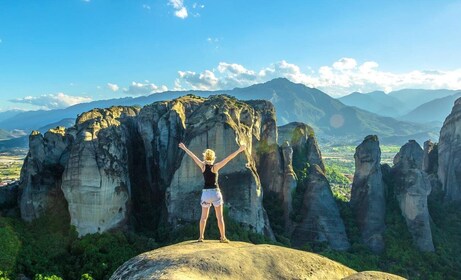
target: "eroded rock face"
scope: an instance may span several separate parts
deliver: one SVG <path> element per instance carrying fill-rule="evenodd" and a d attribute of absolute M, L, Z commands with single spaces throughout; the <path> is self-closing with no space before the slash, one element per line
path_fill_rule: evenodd
<path fill-rule="evenodd" d="M 247 150 L 240 154 L 219 171 L 219 183 L 230 217 L 256 231 L 273 237 L 265 211 L 262 205 L 262 188 L 260 178 L 251 151 L 254 140 L 269 143 L 268 135 L 261 132 L 261 112 L 256 111 L 252 106 L 234 99 L 225 97 L 213 97 L 200 104 L 184 122 L 185 128 L 182 139 L 188 148 L 197 155 L 201 155 L 203 151 L 207 146 L 215 151 L 218 162 L 233 152 L 237 150 L 240 144 L 247 144 Z M 173 174 L 171 183 L 166 190 L 166 200 L 169 222 L 173 224 L 179 224 L 184 221 L 190 222 L 199 220 L 201 212 L 200 197 L 203 186 L 203 177 L 200 170 L 189 156 L 183 156 L 180 162 L 179 167 Z"/>
<path fill-rule="evenodd" d="M 19 204 L 21 212 L 21 216 L 24 220 L 29 221 L 39 217 L 48 209 L 53 208 L 54 205 L 62 204 L 64 200 L 62 192 L 60 188 L 61 184 L 61 178 L 68 155 L 69 151 L 68 149 L 73 140 L 72 136 L 67 133 L 64 127 L 58 127 L 47 132 L 43 135 L 37 131 L 32 132 L 29 138 L 29 152 L 24 162 L 21 172 L 20 182 L 21 196 Z"/>
<path fill-rule="evenodd" d="M 383 233 L 385 228 L 384 217 L 385 219 L 385 186 L 383 181 L 380 163 L 381 152 L 379 145 L 378 137 L 374 135 L 369 135 L 364 140 L 356 149 L 354 156 L 355 160 L 355 170 L 350 203 L 356 215 L 362 237 L 362 241 L 374 252 L 379 253 L 383 251 L 384 247 Z"/>
<path fill-rule="evenodd" d="M 129 199 L 130 185 L 126 144 L 128 136 L 122 125 L 123 119 L 136 116 L 137 110 L 129 107 L 113 107 L 109 109 L 95 109 L 80 116 L 77 120 L 75 131 L 75 140 L 70 151 L 62 178 L 62 189 L 67 201 L 72 225 L 74 225 L 81 236 L 89 233 L 102 232 L 120 225 L 126 219 L 127 205 Z"/>
<path fill-rule="evenodd" d="M 304 193 L 296 192 L 304 197 L 301 209 L 291 209 L 297 213 L 296 222 L 292 226 L 292 245 L 299 247 L 307 243 L 314 243 L 325 242 L 332 248 L 338 250 L 347 250 L 350 246 L 345 230 L 344 224 L 341 218 L 328 181 L 325 176 L 325 168 L 318 145 L 311 127 L 301 123 L 292 123 L 279 128 L 279 140 L 292 143 L 293 157 L 293 165 L 298 170 L 307 168 L 307 178 L 301 178 L 297 183 L 297 187 L 304 190 Z"/>
<path fill-rule="evenodd" d="M 408 228 L 418 249 L 422 251 L 434 251 L 434 246 L 432 241 L 432 237 L 430 225 L 430 217 L 427 202 L 427 198 L 431 191 L 431 183 L 426 173 L 422 171 L 424 151 L 415 140 L 411 140 L 403 146 L 395 157 L 392 172 L 394 180 L 394 189 L 396 197 Z"/>
<path fill-rule="evenodd" d="M 438 147 L 438 176 L 442 185 L 443 198 L 445 202 L 461 201 L 461 98 L 456 100 L 451 113 L 446 119 L 440 132 L 440 135 Z"/>

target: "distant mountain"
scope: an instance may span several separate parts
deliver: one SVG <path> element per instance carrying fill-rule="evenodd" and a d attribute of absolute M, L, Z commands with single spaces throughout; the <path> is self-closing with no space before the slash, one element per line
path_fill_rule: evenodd
<path fill-rule="evenodd" d="M 354 106 L 383 116 L 394 117 L 400 116 L 409 110 L 409 105 L 405 103 L 396 98 L 385 93 L 381 91 L 376 91 L 374 92 L 366 93 L 366 94 L 355 92 L 343 97 L 339 98 L 340 101 L 346 105 L 350 106 Z"/>
<path fill-rule="evenodd" d="M 28 142 L 29 136 L 30 135 L 18 132 L 15 136 L 16 137 L 11 137 L 6 140 L 2 141 L 0 141 L 0 151 L 2 151 L 14 148 L 18 148 L 23 149 L 28 148 Z M 70 127 L 74 125 L 75 123 L 75 119 L 67 118 L 69 119 L 64 119 L 58 122 L 53 123 L 45 126 L 38 129 L 36 129 L 42 133 L 46 133 L 49 129 L 54 128 L 58 126 Z M 1 129 L 0 132 L 2 131 Z"/>
<path fill-rule="evenodd" d="M 338 99 L 346 105 L 357 107 L 379 115 L 392 117 L 395 118 L 399 118 L 409 113 L 414 110 L 419 106 L 430 101 L 452 95 L 458 92 L 453 90 L 434 90 L 412 89 L 402 89 L 404 90 L 394 91 L 387 94 L 381 91 L 376 91 L 368 93 L 359 93 L 355 92 Z M 435 118 L 429 122 L 437 121 Z"/>
<path fill-rule="evenodd" d="M 21 110 L 7 110 L 9 111 L 0 112 L 0 121 L 2 121 L 6 119 L 10 118 L 22 112 L 25 112 Z"/>
<path fill-rule="evenodd" d="M 262 84 L 258 84 L 245 88 L 235 89 L 227 93 L 241 99 L 262 99 L 269 100 L 274 104 L 277 111 L 278 124 L 282 125 L 289 122 L 298 121 L 304 122 L 314 127 L 317 133 L 330 139 L 337 137 L 350 137 L 361 138 L 369 134 L 377 134 L 383 137 L 411 135 L 431 130 L 429 127 L 395 120 L 389 117 L 383 117 L 358 108 L 347 106 L 319 90 L 314 88 L 309 88 L 302 84 L 295 84 L 284 78 L 279 78 Z"/>
<path fill-rule="evenodd" d="M 58 110 L 25 112 L 0 122 L 0 128 L 9 130 L 18 129 L 30 131 L 65 118 L 73 119 L 83 112 L 96 108 L 105 108 L 117 105 L 131 106 L 136 105 L 142 106 L 156 101 L 173 99 L 186 94 L 192 94 L 205 97 L 217 94 L 227 94 L 243 100 L 260 99 L 269 100 L 275 105 L 279 126 L 294 121 L 304 122 L 314 127 L 320 139 L 328 139 L 328 141 L 342 141 L 349 138 L 353 140 L 360 139 L 369 134 L 376 134 L 383 137 L 413 135 L 435 130 L 426 125 L 409 123 L 388 117 L 383 117 L 358 108 L 348 106 L 317 89 L 307 87 L 302 84 L 295 84 L 284 78 L 278 78 L 262 84 L 258 84 L 244 88 L 236 88 L 232 90 L 214 91 L 170 91 L 137 98 L 126 98 L 96 101 L 72 106 L 68 108 Z"/>
<path fill-rule="evenodd" d="M 394 97 L 402 102 L 406 104 L 410 104 L 412 108 L 409 110 L 412 110 L 421 105 L 427 102 L 440 98 L 452 95 L 458 92 L 454 90 L 448 90 L 444 89 L 436 90 L 412 89 L 402 89 L 404 90 L 394 91 L 389 93 L 388 95 Z M 408 113 L 409 111 L 405 112 Z"/>
<path fill-rule="evenodd" d="M 442 126 L 445 119 L 450 113 L 453 107 L 455 100 L 461 97 L 461 90 L 455 94 L 441 98 L 436 99 L 423 104 L 419 106 L 415 109 L 400 118 L 405 121 L 408 121 L 422 123 L 428 123 L 432 122 L 437 125 Z"/>

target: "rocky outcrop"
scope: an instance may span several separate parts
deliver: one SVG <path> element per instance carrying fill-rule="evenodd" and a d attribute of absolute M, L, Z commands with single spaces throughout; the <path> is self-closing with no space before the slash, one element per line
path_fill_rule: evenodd
<path fill-rule="evenodd" d="M 62 188 L 67 202 L 72 224 L 76 227 L 81 236 L 89 233 L 102 232 L 120 225 L 126 218 L 127 204 L 129 200 L 130 184 L 129 179 L 126 143 L 127 134 L 122 125 L 125 120 L 136 115 L 138 110 L 128 107 L 113 107 L 108 109 L 95 109 L 80 116 L 77 120 L 76 125 L 72 132 L 75 139 L 69 153 L 69 158 L 65 166 L 65 170 L 62 176 Z"/>
<path fill-rule="evenodd" d="M 383 233 L 385 229 L 385 225 L 384 221 L 385 215 L 385 185 L 383 181 L 380 163 L 381 152 L 377 135 L 368 135 L 356 149 L 354 156 L 355 160 L 355 170 L 350 203 L 356 216 L 361 233 L 362 241 L 374 252 L 379 253 L 383 251 L 384 245 Z"/>
<path fill-rule="evenodd" d="M 43 137 L 37 133 L 31 135 L 30 153 L 26 159 L 21 179 L 23 192 L 21 200 L 21 211 L 25 220 L 35 219 L 47 205 L 51 205 L 49 197 L 53 190 L 60 192 L 62 199 L 67 203 L 71 221 L 80 235 L 104 231 L 129 224 L 137 228 L 155 230 L 160 222 L 166 221 L 175 226 L 197 221 L 200 216 L 200 197 L 203 179 L 195 163 L 178 148 L 178 143 L 183 142 L 198 155 L 207 147 L 214 149 L 219 160 L 236 150 L 240 144 L 247 144 L 247 149 L 220 171 L 219 181 L 230 217 L 250 229 L 274 239 L 262 202 L 263 187 L 278 189 L 278 183 L 283 181 L 284 171 L 277 145 L 277 132 L 274 107 L 268 101 L 250 101 L 246 103 L 227 96 L 216 96 L 206 99 L 193 96 L 186 96 L 171 101 L 157 102 L 142 108 L 130 107 L 114 107 L 107 109 L 95 109 L 79 116 L 74 127 L 67 130 L 50 131 Z M 273 181 L 267 172 L 267 167 L 279 171 L 281 177 Z M 260 174 L 264 174 L 264 184 Z M 263 151 L 268 145 L 272 148 Z"/>
<path fill-rule="evenodd" d="M 438 147 L 438 177 L 442 184 L 443 200 L 447 202 L 461 201 L 461 97 L 455 101 L 454 106 L 450 115 L 446 119 L 440 132 L 440 135 Z"/>
<path fill-rule="evenodd" d="M 367 275 L 372 275 L 374 279 L 384 279 L 399 280 L 403 278 L 391 274 L 376 272 L 366 272 L 357 274 L 354 270 L 320 255 L 271 245 L 256 245 L 240 242 L 232 242 L 228 244 L 224 244 L 217 241 L 206 241 L 202 243 L 188 241 L 144 253 L 131 259 L 118 268 L 111 276 L 110 280 L 127 279 L 314 279 L 339 279 L 367 279 Z"/>
<path fill-rule="evenodd" d="M 332 248 L 338 250 L 347 250 L 350 246 L 345 230 L 344 224 L 340 216 L 338 208 L 333 197 L 329 183 L 325 176 L 325 169 L 319 148 L 312 129 L 307 125 L 300 123 L 292 123 L 279 128 L 279 139 L 293 144 L 293 164 L 298 171 L 303 172 L 307 172 L 307 177 L 298 179 L 296 195 L 302 196 L 302 204 L 299 209 L 292 209 L 296 214 L 292 234 L 292 245 L 300 247 L 308 243 L 318 243 L 325 242 Z"/>
<path fill-rule="evenodd" d="M 61 189 L 61 178 L 69 153 L 68 147 L 73 142 L 73 136 L 68 133 L 64 127 L 58 127 L 48 131 L 43 135 L 37 131 L 32 132 L 29 138 L 29 152 L 25 160 L 21 171 L 20 188 L 22 194 L 20 200 L 21 217 L 26 221 L 30 221 L 42 215 L 47 209 L 52 208 L 56 205 L 61 205 L 64 201 L 63 195 Z"/>
<path fill-rule="evenodd" d="M 438 144 L 429 140 L 424 142 L 424 152 L 423 157 L 422 170 L 428 174 L 436 174 L 437 172 L 438 166 Z"/>
<path fill-rule="evenodd" d="M 394 158 L 394 164 L 392 171 L 394 182 L 394 191 L 402 213 L 405 219 L 408 228 L 413 238 L 416 247 L 421 251 L 434 251 L 434 246 L 432 241 L 432 237 L 430 225 L 430 217 L 428 209 L 427 198 L 431 191 L 431 183 L 426 173 L 422 171 L 424 151 L 415 140 L 411 140 L 401 148 L 399 152 Z"/>
<path fill-rule="evenodd" d="M 264 133 L 264 125 L 261 116 L 265 112 L 259 111 L 248 104 L 228 97 L 212 97 L 201 104 L 189 115 L 185 112 L 179 114 L 185 116 L 183 124 L 184 130 L 183 141 L 195 154 L 200 155 L 207 146 L 214 150 L 218 161 L 238 149 L 239 145 L 246 144 L 248 149 L 239 155 L 220 170 L 219 183 L 231 217 L 247 227 L 260 233 L 264 233 L 273 238 L 272 232 L 264 209 L 262 205 L 262 187 L 259 175 L 251 152 L 254 141 L 269 143 L 274 140 L 269 139 L 272 135 Z M 199 204 L 201 191 L 203 187 L 203 177 L 199 169 L 189 157 L 180 157 L 178 168 L 173 174 L 171 182 L 166 191 L 166 202 L 169 220 L 173 224 L 179 224 L 184 221 L 197 221 L 200 217 L 201 209 Z"/>

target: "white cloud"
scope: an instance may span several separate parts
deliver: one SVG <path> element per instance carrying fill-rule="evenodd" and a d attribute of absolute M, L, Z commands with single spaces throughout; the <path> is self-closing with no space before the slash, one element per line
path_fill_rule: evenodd
<path fill-rule="evenodd" d="M 168 3 L 169 5 L 173 6 L 173 7 L 175 11 L 174 13 L 176 17 L 178 17 L 182 19 L 184 19 L 188 17 L 188 13 L 187 9 L 184 5 L 184 4 L 183 0 L 169 0 Z"/>
<path fill-rule="evenodd" d="M 92 101 L 92 99 L 88 97 L 77 96 L 73 96 L 67 95 L 63 93 L 59 93 L 55 94 L 47 94 L 35 97 L 31 96 L 27 96 L 23 98 L 13 99 L 9 102 L 29 104 L 37 106 L 42 109 L 54 109 L 65 108 L 77 104 Z"/>
<path fill-rule="evenodd" d="M 150 5 L 144 4 L 143 3 L 142 8 L 147 10 L 151 10 L 151 9 Z"/>
<path fill-rule="evenodd" d="M 119 86 L 117 84 L 107 83 L 107 86 L 111 91 L 115 92 L 119 90 Z"/>
<path fill-rule="evenodd" d="M 316 87 L 333 96 L 341 96 L 355 91 L 366 92 L 377 90 L 390 91 L 408 88 L 438 89 L 443 88 L 456 90 L 461 88 L 461 69 L 447 71 L 433 70 L 427 71 L 417 70 L 405 73 L 395 73 L 380 71 L 378 62 L 366 61 L 360 64 L 354 58 L 342 58 L 330 65 L 321 66 L 316 71 L 307 66 L 304 72 L 298 65 L 282 60 L 259 70 L 246 69 L 243 65 L 232 63 L 220 62 L 216 68 L 198 73 L 191 71 L 179 71 L 175 84 L 175 89 L 190 89 L 209 90 L 228 89 L 247 86 L 257 83 L 265 82 L 274 78 L 284 77 L 296 83 L 301 83 L 311 87 Z"/>
<path fill-rule="evenodd" d="M 156 85 L 146 80 L 144 83 L 140 82 L 132 82 L 130 86 L 128 88 L 124 88 L 123 91 L 124 93 L 132 95 L 146 95 L 161 92 L 167 91 L 168 89 L 165 85 L 159 86 Z"/>
<path fill-rule="evenodd" d="M 354 69 L 357 65 L 357 63 L 355 59 L 351 58 L 341 58 L 341 59 L 333 63 L 333 68 L 339 70 L 349 70 Z"/>

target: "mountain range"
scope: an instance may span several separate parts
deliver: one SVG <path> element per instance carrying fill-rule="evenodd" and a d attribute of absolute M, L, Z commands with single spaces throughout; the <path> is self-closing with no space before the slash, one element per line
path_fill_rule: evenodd
<path fill-rule="evenodd" d="M 338 99 L 347 105 L 359 108 L 384 116 L 392 117 L 404 121 L 427 124 L 431 124 L 438 127 L 441 127 L 445 118 L 450 112 L 454 102 L 457 98 L 461 96 L 461 91 L 449 90 L 442 89 L 438 90 L 409 89 L 394 91 L 387 94 L 381 91 L 376 91 L 368 93 L 361 93 L 355 92 Z"/>
<path fill-rule="evenodd" d="M 0 115 L 0 128 L 9 131 L 17 129 L 29 132 L 63 121 L 70 124 L 82 113 L 97 108 L 106 108 L 117 105 L 128 106 L 143 106 L 157 101 L 173 99 L 184 95 L 191 94 L 203 97 L 221 94 L 230 95 L 242 100 L 261 99 L 270 101 L 275 105 L 278 122 L 281 125 L 295 121 L 301 121 L 309 124 L 316 130 L 320 141 L 337 142 L 344 143 L 344 141 L 356 143 L 365 135 L 378 134 L 383 142 L 398 142 L 395 144 L 401 144 L 412 138 L 419 140 L 436 139 L 439 128 L 426 124 L 418 124 L 379 115 L 393 108 L 396 114 L 402 114 L 408 111 L 408 103 L 415 102 L 420 105 L 422 99 L 428 99 L 431 91 L 423 91 L 424 98 L 416 101 L 418 94 L 413 90 L 399 91 L 404 97 L 396 93 L 388 94 L 381 92 L 375 92 L 368 95 L 356 93 L 338 100 L 317 89 L 294 83 L 284 78 L 278 78 L 267 82 L 247 87 L 216 91 L 169 91 L 135 98 L 131 97 L 96 101 L 74 105 L 64 109 L 15 112 L 9 117 L 5 118 Z M 440 94 L 448 95 L 451 91 L 443 90 Z M 369 102 L 362 102 L 360 97 L 364 97 Z"/>

